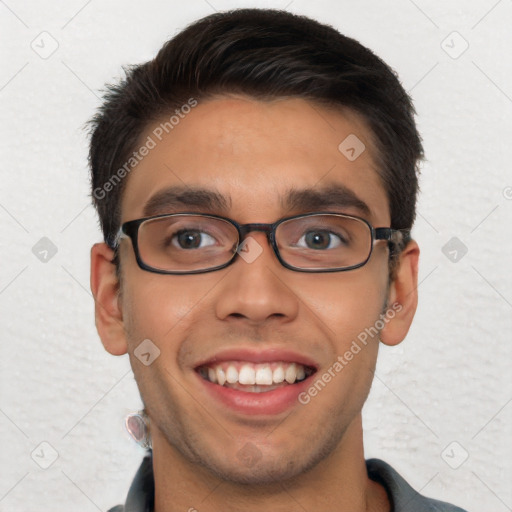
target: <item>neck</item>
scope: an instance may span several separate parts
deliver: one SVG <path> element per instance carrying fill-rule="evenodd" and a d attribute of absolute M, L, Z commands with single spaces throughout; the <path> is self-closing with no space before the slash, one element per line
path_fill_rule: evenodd
<path fill-rule="evenodd" d="M 152 424 L 153 460 L 153 468 L 155 484 L 155 512 L 171 512 L 180 511 L 212 512 L 216 511 L 233 512 L 243 509 L 247 512 L 270 510 L 274 512 L 303 512 L 303 510 L 353 512 L 386 512 L 390 510 L 385 490 L 378 484 L 370 480 L 367 474 L 363 450 L 361 418 L 359 414 L 350 425 L 335 450 L 314 467 L 306 472 L 289 479 L 268 484 L 255 485 L 241 484 L 221 479 L 205 468 L 185 458 L 181 453 L 168 443 L 160 431 Z"/>

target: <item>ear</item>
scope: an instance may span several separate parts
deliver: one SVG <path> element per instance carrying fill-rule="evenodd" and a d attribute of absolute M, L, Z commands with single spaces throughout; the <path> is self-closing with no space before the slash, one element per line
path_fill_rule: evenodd
<path fill-rule="evenodd" d="M 388 299 L 388 310 L 395 313 L 393 317 L 389 316 L 389 319 L 380 333 L 380 338 L 383 343 L 391 346 L 399 344 L 405 337 L 411 325 L 417 306 L 418 295 L 417 291 L 418 281 L 418 264 L 420 251 L 417 243 L 412 239 L 404 249 L 400 255 L 393 281 L 389 284 Z"/>
<path fill-rule="evenodd" d="M 96 243 L 91 250 L 91 273 L 90 284 L 95 303 L 95 319 L 97 331 L 106 350 L 113 355 L 121 355 L 127 353 L 127 345 L 124 330 L 123 317 L 119 297 L 119 282 L 117 277 L 115 264 L 113 263 L 114 251 L 104 243 Z"/>

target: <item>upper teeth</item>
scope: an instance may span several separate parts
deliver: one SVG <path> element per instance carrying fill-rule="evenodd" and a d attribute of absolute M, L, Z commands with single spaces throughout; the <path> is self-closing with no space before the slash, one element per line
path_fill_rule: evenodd
<path fill-rule="evenodd" d="M 238 383 L 244 385 L 269 385 L 282 383 L 285 381 L 289 384 L 305 379 L 306 373 L 306 369 L 302 364 L 284 362 L 258 363 L 223 362 L 223 363 L 214 364 L 201 368 L 201 374 L 210 381 L 221 385 Z"/>

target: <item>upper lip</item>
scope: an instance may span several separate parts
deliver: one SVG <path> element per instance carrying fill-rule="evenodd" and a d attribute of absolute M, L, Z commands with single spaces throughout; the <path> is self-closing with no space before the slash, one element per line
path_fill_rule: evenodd
<path fill-rule="evenodd" d="M 230 348 L 216 353 L 215 355 L 201 361 L 193 366 L 197 369 L 199 367 L 227 361 L 243 361 L 255 363 L 283 362 L 298 363 L 304 366 L 310 367 L 317 371 L 319 365 L 314 360 L 304 355 L 288 349 L 273 348 L 257 349 Z"/>

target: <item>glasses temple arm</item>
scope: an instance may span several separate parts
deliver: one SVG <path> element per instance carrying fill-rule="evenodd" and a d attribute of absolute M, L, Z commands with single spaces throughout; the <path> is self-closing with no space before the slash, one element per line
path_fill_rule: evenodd
<path fill-rule="evenodd" d="M 120 227 L 115 236 L 111 239 L 105 239 L 105 243 L 114 251 L 118 249 L 119 245 L 121 239 L 125 238 L 129 238 L 129 236 L 124 232 L 122 227 Z"/>
<path fill-rule="evenodd" d="M 399 246 L 403 246 L 411 240 L 410 229 L 404 229 L 382 228 L 376 228 L 374 231 L 374 240 L 385 240 L 391 243 L 395 244 Z"/>

